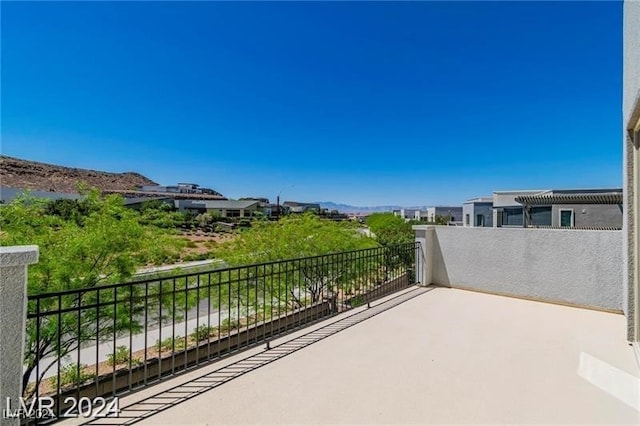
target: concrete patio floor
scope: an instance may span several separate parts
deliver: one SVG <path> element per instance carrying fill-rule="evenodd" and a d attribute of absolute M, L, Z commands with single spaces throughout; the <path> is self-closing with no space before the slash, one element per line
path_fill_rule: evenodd
<path fill-rule="evenodd" d="M 121 399 L 122 417 L 96 420 L 92 424 L 242 425 L 453 424 L 640 424 L 640 373 L 632 349 L 625 340 L 625 319 L 620 315 L 447 288 L 413 288 L 377 303 L 370 308 L 359 308 L 272 342 L 270 351 L 260 346 Z M 70 420 L 62 424 L 80 424 L 79 420 Z"/>

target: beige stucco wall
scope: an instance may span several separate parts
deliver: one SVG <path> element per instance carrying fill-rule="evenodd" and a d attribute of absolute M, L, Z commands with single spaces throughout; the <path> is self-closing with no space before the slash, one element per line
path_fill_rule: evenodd
<path fill-rule="evenodd" d="M 415 226 L 416 236 L 424 246 L 427 270 L 423 280 L 427 283 L 507 295 L 618 312 L 622 312 L 622 286 L 620 278 L 622 274 L 622 231 L 560 230 L 556 229 L 484 228 L 433 226 Z"/>
<path fill-rule="evenodd" d="M 12 247 L 0 247 L 0 325 L 0 385 L 0 418 L 3 410 L 7 408 L 7 398 L 9 398 L 14 409 L 19 406 L 19 398 L 22 393 L 23 352 L 25 339 L 27 296 L 27 266 L 38 262 L 39 250 L 37 246 L 14 246 Z M 1 419 L 0 424 L 8 426 L 13 425 L 17 426 L 21 423 L 19 419 Z"/>
<path fill-rule="evenodd" d="M 634 105 L 640 95 L 640 0 L 635 0 L 631 1 L 627 0 L 624 4 L 624 20 L 623 24 L 624 40 L 624 50 L 623 81 L 624 87 L 623 106 L 625 122 L 629 119 L 634 108 Z"/>
<path fill-rule="evenodd" d="M 633 209 L 635 195 L 637 190 L 633 180 L 633 162 L 634 146 L 627 132 L 636 120 L 636 117 L 640 112 L 640 1 L 635 0 L 631 1 L 626 0 L 623 7 L 623 45 L 623 151 L 624 155 L 623 170 L 625 196 L 623 226 L 625 230 L 622 249 L 625 263 L 623 278 L 624 286 L 624 298 L 623 303 L 628 319 L 628 340 L 639 340 L 640 336 L 637 309 L 638 289 L 634 290 L 635 282 L 636 260 L 633 255 L 634 250 L 633 243 L 637 226 L 634 222 L 637 214 Z"/>

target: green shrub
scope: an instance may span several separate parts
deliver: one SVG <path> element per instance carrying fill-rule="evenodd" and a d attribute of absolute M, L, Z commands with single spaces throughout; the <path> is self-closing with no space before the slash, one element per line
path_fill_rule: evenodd
<path fill-rule="evenodd" d="M 359 295 L 354 297 L 350 300 L 350 304 L 352 307 L 356 307 L 362 305 L 364 302 L 363 296 Z"/>
<path fill-rule="evenodd" d="M 190 335 L 195 341 L 199 341 L 208 339 L 211 334 L 215 332 L 215 327 L 209 327 L 205 325 L 204 325 L 197 327 L 195 331 L 190 334 Z"/>
<path fill-rule="evenodd" d="M 71 364 L 60 369 L 60 387 L 63 388 L 69 386 L 78 386 L 90 380 L 92 380 L 97 376 L 93 373 L 88 373 L 86 370 L 86 365 L 82 364 L 81 363 L 78 370 L 78 364 Z M 58 377 L 56 376 L 52 378 L 52 384 L 56 389 L 58 386 Z"/>
<path fill-rule="evenodd" d="M 227 318 L 222 321 L 221 326 L 221 330 L 226 331 L 227 331 L 240 328 L 240 322 L 237 320 L 229 318 Z"/>
<path fill-rule="evenodd" d="M 131 360 L 129 349 L 125 346 L 117 346 L 115 353 L 116 354 L 112 353 L 107 356 L 107 363 L 111 366 L 123 364 L 127 363 Z"/>
<path fill-rule="evenodd" d="M 178 337 L 174 338 L 170 337 L 161 341 L 157 340 L 155 346 L 157 350 L 162 351 L 183 350 L 186 346 L 186 337 Z"/>

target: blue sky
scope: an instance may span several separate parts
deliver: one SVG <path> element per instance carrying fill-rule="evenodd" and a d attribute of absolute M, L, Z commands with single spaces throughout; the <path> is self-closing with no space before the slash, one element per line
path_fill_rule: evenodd
<path fill-rule="evenodd" d="M 490 195 L 493 190 L 622 186 L 621 119 L 622 8 L 620 2 L 480 2 L 252 3 L 240 2 L 150 3 L 146 2 L 2 3 L 2 23 L 2 153 L 27 159 L 109 171 L 137 171 L 164 185 L 190 180 L 215 189 L 229 197 L 258 196 L 306 201 L 332 201 L 360 205 L 413 205 L 460 204 L 470 197 Z"/>

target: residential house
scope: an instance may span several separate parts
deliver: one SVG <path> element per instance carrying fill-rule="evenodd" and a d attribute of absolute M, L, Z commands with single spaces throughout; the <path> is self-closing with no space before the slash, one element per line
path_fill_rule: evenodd
<path fill-rule="evenodd" d="M 425 221 L 427 220 L 428 212 L 427 210 L 415 210 L 413 219 L 419 221 Z"/>
<path fill-rule="evenodd" d="M 262 213 L 266 218 L 270 217 L 275 214 L 277 210 L 277 205 L 271 204 L 269 198 L 259 197 L 244 197 L 239 199 L 239 201 L 258 201 L 258 211 Z"/>
<path fill-rule="evenodd" d="M 364 223 L 368 215 L 369 217 L 370 213 L 350 213 L 348 216 L 350 221 L 356 221 L 362 223 Z"/>
<path fill-rule="evenodd" d="M 402 218 L 406 220 L 413 220 L 417 218 L 420 218 L 420 210 L 418 209 L 414 209 L 403 208 L 399 209 L 396 209 L 392 211 L 394 215 Z"/>
<path fill-rule="evenodd" d="M 480 197 L 478 198 L 470 199 L 464 203 L 462 208 L 464 221 L 463 226 L 472 227 L 492 227 L 493 223 L 493 198 L 489 197 Z"/>
<path fill-rule="evenodd" d="M 221 194 L 209 188 L 201 188 L 198 184 L 192 183 L 179 183 L 176 185 L 171 185 L 167 186 L 159 185 L 142 185 L 137 188 L 137 191 L 143 193 L 161 193 L 180 194 L 201 195 L 220 196 Z"/>
<path fill-rule="evenodd" d="M 622 229 L 622 189 L 550 189 L 548 190 L 495 191 L 493 195 L 493 218 L 495 227 L 573 227 L 577 228 L 604 227 Z"/>
<path fill-rule="evenodd" d="M 161 185 L 142 185 L 137 188 L 141 191 L 148 192 L 157 192 L 180 193 L 197 194 L 202 193 L 202 190 L 200 189 L 198 184 L 188 183 L 179 183 L 176 185 L 165 186 Z"/>
<path fill-rule="evenodd" d="M 50 191 L 39 191 L 20 188 L 0 187 L 0 203 L 5 204 L 10 202 L 21 195 L 26 194 L 32 197 L 50 200 L 65 199 L 82 199 L 83 195 L 76 193 L 62 193 Z"/>
<path fill-rule="evenodd" d="M 199 189 L 199 185 L 198 184 L 190 183 L 178 183 L 178 191 L 182 193 L 202 193 L 202 189 Z"/>
<path fill-rule="evenodd" d="M 545 191 L 539 190 L 523 190 L 519 191 L 493 191 L 493 208 L 492 217 L 493 227 L 524 227 L 524 212 L 522 204 L 517 202 L 516 198 L 523 195 L 531 195 L 540 193 Z"/>
<path fill-rule="evenodd" d="M 311 212 L 320 213 L 322 209 L 318 203 L 307 203 L 291 201 L 285 201 L 282 205 L 291 213 L 302 213 Z"/>
<path fill-rule="evenodd" d="M 623 213 L 622 203 L 623 199 L 622 188 L 614 189 L 562 190 L 551 190 L 537 194 L 516 196 L 516 201 L 524 207 L 524 227 L 539 227 L 544 226 L 582 228 L 602 227 L 618 229 L 622 229 Z"/>
<path fill-rule="evenodd" d="M 165 204 L 175 208 L 175 200 L 171 197 L 161 196 L 163 197 L 151 197 L 146 197 L 124 198 L 124 206 L 128 207 L 135 210 L 140 210 L 146 203 L 153 202 Z"/>
<path fill-rule="evenodd" d="M 181 211 L 191 211 L 195 213 L 208 213 L 221 218 L 241 218 L 254 216 L 256 212 L 261 211 L 260 205 L 260 201 L 256 200 L 175 200 L 176 207 Z"/>
<path fill-rule="evenodd" d="M 463 210 L 461 206 L 436 206 L 427 208 L 426 221 L 434 223 L 437 217 L 450 217 L 449 224 L 457 225 L 461 225 L 463 222 L 462 218 Z"/>
<path fill-rule="evenodd" d="M 269 212 L 269 217 L 277 218 L 290 213 L 290 210 L 288 206 L 285 206 L 281 204 L 275 203 L 270 203 L 267 207 L 267 208 Z"/>

